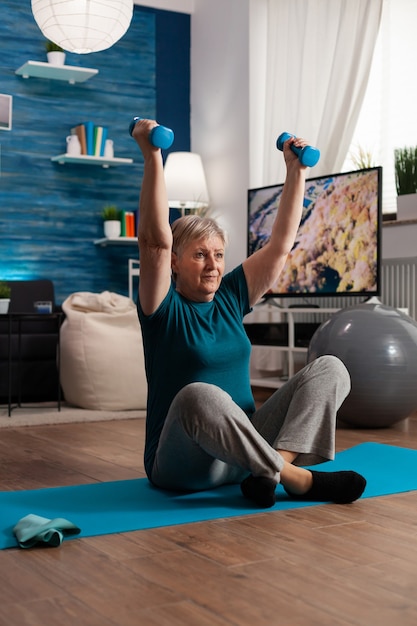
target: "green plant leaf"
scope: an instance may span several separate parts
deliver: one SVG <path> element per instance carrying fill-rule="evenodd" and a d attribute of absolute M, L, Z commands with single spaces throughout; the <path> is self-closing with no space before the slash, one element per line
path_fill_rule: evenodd
<path fill-rule="evenodd" d="M 401 195 L 417 193 L 417 147 L 406 147 L 394 150 L 395 170 L 395 176 L 397 195 Z"/>

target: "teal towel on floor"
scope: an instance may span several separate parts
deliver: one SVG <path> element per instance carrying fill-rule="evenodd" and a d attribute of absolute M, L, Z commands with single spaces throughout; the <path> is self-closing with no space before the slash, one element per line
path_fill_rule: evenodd
<path fill-rule="evenodd" d="M 322 504 L 291 499 L 279 484 L 277 488 L 277 504 L 268 510 L 255 508 L 241 494 L 239 485 L 230 485 L 208 491 L 188 494 L 164 491 L 153 488 L 146 478 L 34 490 L 0 492 L 0 549 L 18 546 L 13 530 L 17 521 L 30 513 L 51 519 L 65 517 L 82 529 L 78 536 L 85 537 L 132 531 L 202 521 L 300 508 Z M 315 468 L 325 472 L 352 469 L 364 475 L 368 482 L 362 498 L 372 497 L 417 490 L 417 451 L 383 444 L 363 443 L 337 454 L 334 461 L 321 464 Z"/>
<path fill-rule="evenodd" d="M 19 521 L 12 530 L 21 548 L 29 548 L 39 544 L 46 544 L 53 547 L 59 547 L 66 536 L 75 535 L 80 533 L 81 529 L 71 522 L 63 518 L 50 519 L 33 514 L 28 514 Z"/>

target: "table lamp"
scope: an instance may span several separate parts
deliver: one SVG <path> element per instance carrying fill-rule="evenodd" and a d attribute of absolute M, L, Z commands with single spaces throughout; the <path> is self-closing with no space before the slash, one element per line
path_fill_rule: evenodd
<path fill-rule="evenodd" d="M 181 215 L 192 214 L 202 214 L 209 205 L 209 198 L 205 176 L 202 161 L 199 154 L 188 152 L 173 152 L 168 155 L 164 168 L 164 172 L 169 206 L 180 210 Z"/>

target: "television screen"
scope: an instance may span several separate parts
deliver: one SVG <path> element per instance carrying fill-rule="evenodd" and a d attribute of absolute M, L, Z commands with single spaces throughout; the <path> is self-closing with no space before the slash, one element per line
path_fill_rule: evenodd
<path fill-rule="evenodd" d="M 277 282 L 265 296 L 274 297 L 346 296 L 361 295 L 370 297 L 380 295 L 381 232 L 382 216 L 382 167 L 375 167 L 366 169 L 311 178 L 306 181 L 302 217 L 294 245 L 282 273 Z M 272 225 L 279 208 L 283 184 L 248 190 L 248 256 L 266 244 L 270 237 Z"/>

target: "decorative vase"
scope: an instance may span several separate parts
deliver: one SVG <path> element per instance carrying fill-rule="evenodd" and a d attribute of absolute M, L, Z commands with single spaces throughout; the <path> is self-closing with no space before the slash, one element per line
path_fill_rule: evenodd
<path fill-rule="evenodd" d="M 108 220 L 104 221 L 104 234 L 106 238 L 111 239 L 117 238 L 120 236 L 121 232 L 121 222 L 118 220 Z"/>
<path fill-rule="evenodd" d="M 397 196 L 397 220 L 408 220 L 417 219 L 417 194 L 413 193 L 411 194 L 405 194 Z"/>
<path fill-rule="evenodd" d="M 49 51 L 51 52 L 47 52 L 47 57 L 48 63 L 55 65 L 64 65 L 65 63 L 65 56 L 66 56 L 65 52 L 61 51 Z"/>
<path fill-rule="evenodd" d="M 0 314 L 7 314 L 8 312 L 10 301 L 10 299 L 5 298 L 1 298 L 3 299 L 0 299 Z"/>
<path fill-rule="evenodd" d="M 401 196 L 397 196 L 397 220 L 413 220 L 417 219 L 417 193 L 406 193 Z"/>
<path fill-rule="evenodd" d="M 109 159 L 113 159 L 114 157 L 114 147 L 113 140 L 109 139 L 107 139 L 105 143 L 104 154 L 105 157 Z"/>
<path fill-rule="evenodd" d="M 67 143 L 66 152 L 67 154 L 75 156 L 81 155 L 81 145 L 77 135 L 71 135 L 66 137 L 66 145 Z"/>

